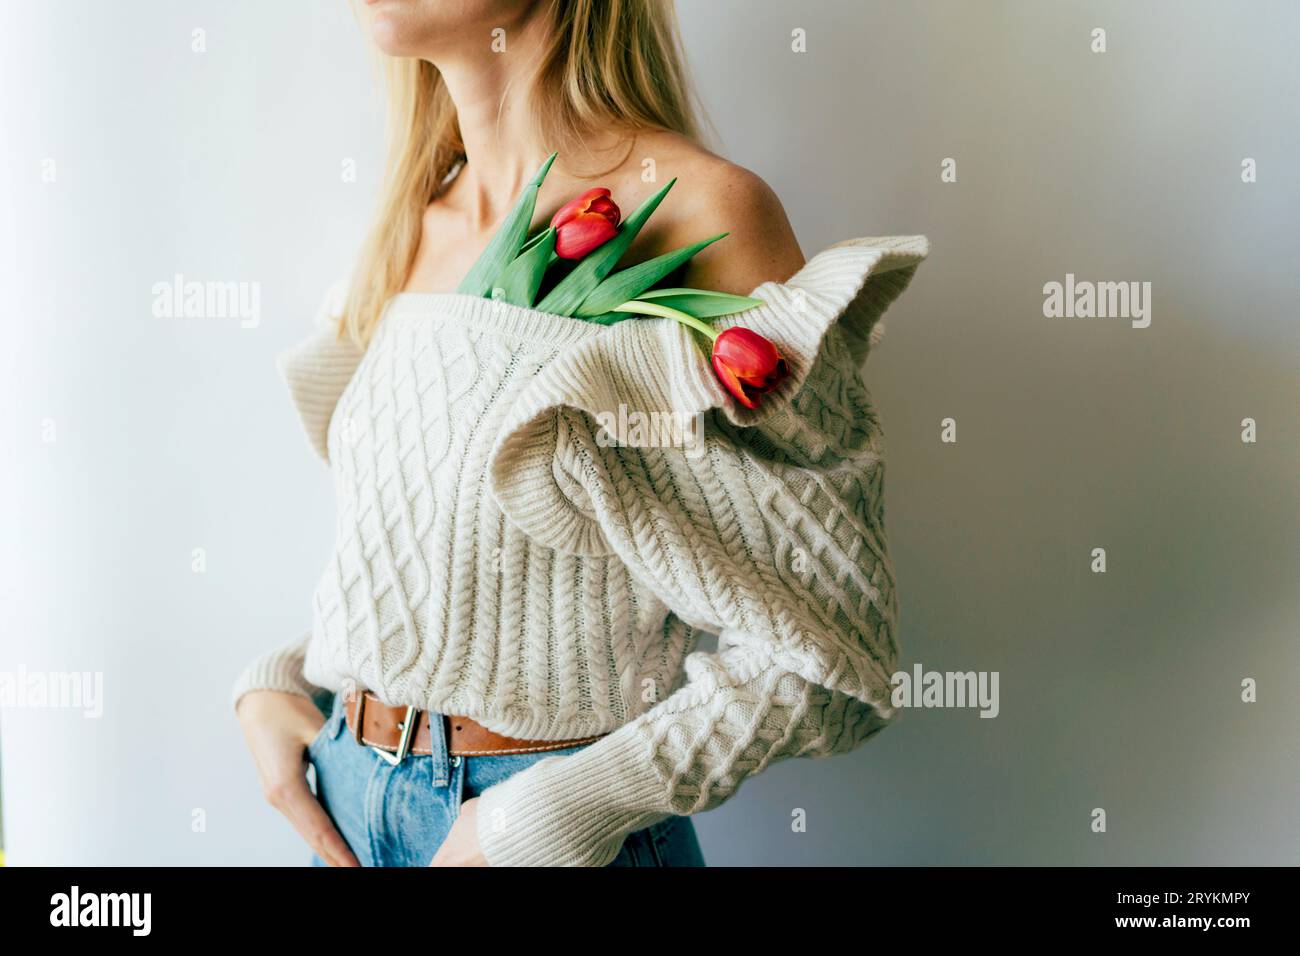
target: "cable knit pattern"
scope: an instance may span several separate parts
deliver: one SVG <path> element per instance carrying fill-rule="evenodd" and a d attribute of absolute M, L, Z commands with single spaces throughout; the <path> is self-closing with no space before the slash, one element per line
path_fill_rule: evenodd
<path fill-rule="evenodd" d="M 667 320 L 629 320 L 607 327 L 456 294 L 397 295 L 364 356 L 331 335 L 327 300 L 321 329 L 281 363 L 309 437 L 333 467 L 339 501 L 336 549 L 317 589 L 312 639 L 254 664 L 234 693 L 297 677 L 300 692 L 362 683 L 389 702 L 466 715 L 511 736 L 555 739 L 609 733 L 577 754 L 547 758 L 483 793 L 478 814 L 480 843 L 490 864 L 603 865 L 614 858 L 626 834 L 666 816 L 708 810 L 776 758 L 840 753 L 880 730 L 892 715 L 888 680 L 896 662 L 894 579 L 884 538 L 880 433 L 860 371 L 886 307 L 903 291 L 927 249 L 923 237 L 854 240 L 823 251 L 786 283 L 765 283 L 752 293 L 766 304 L 717 323 L 749 327 L 775 341 L 791 365 L 791 380 L 753 412 L 727 397 L 690 332 Z M 662 417 L 701 423 L 694 444 L 657 446 L 640 424 Z M 719 635 L 717 653 L 692 652 L 701 632 Z"/>

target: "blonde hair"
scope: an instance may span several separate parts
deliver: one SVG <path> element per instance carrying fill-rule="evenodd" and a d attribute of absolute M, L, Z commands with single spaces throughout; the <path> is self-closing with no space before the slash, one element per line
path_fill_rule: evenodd
<path fill-rule="evenodd" d="M 562 154 L 579 147 L 583 136 L 591 130 L 611 127 L 670 130 L 698 140 L 700 134 L 695 103 L 690 95 L 672 0 L 541 0 L 552 31 L 536 68 L 536 124 L 543 143 Z M 419 246 L 423 215 L 465 155 L 456 111 L 436 66 L 422 59 L 389 57 L 385 64 L 389 103 L 388 164 L 377 214 L 357 260 L 340 329 L 364 350 L 377 325 L 387 301 L 403 287 Z"/>

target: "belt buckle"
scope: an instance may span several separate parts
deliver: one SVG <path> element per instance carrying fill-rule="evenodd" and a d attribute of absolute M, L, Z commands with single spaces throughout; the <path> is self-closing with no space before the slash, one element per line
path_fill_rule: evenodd
<path fill-rule="evenodd" d="M 402 729 L 396 753 L 392 753 L 374 745 L 370 745 L 372 750 L 392 766 L 401 764 L 410 751 L 411 746 L 418 720 L 416 716 L 418 712 L 414 706 L 408 706 L 401 725 Z"/>

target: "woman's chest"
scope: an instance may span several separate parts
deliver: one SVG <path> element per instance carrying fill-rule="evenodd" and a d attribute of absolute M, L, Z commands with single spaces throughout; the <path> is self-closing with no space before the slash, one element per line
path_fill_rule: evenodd
<path fill-rule="evenodd" d="M 485 244 L 467 242 L 437 249 L 428 249 L 422 244 L 409 272 L 403 290 L 409 292 L 454 292 L 463 278 L 471 269 Z"/>
<path fill-rule="evenodd" d="M 419 244 L 402 290 L 406 292 L 431 293 L 454 292 L 492 238 L 492 230 L 480 232 L 468 229 L 464 219 L 432 205 L 425 213 Z"/>
<path fill-rule="evenodd" d="M 424 485 L 434 477 L 460 474 L 476 461 L 484 464 L 516 396 L 538 372 L 547 358 L 498 335 L 483 334 L 462 323 L 442 323 L 433 320 L 384 322 L 338 402 L 329 429 L 330 456 L 338 476 L 353 484 L 399 481 L 405 486 Z"/>

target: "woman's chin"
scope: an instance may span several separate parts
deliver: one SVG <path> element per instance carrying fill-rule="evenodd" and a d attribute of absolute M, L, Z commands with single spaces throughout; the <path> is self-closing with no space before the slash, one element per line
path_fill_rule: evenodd
<path fill-rule="evenodd" d="M 410 51 L 406 49 L 407 44 L 403 42 L 403 33 L 393 21 L 386 17 L 377 17 L 371 24 L 370 32 L 372 41 L 379 50 L 387 55 L 396 56 L 409 55 Z"/>
<path fill-rule="evenodd" d="M 368 9 L 368 31 L 372 41 L 381 52 L 393 56 L 420 56 L 429 51 L 428 47 L 437 45 L 432 41 L 449 31 L 439 29 L 425 18 L 413 17 L 404 9 Z"/>

